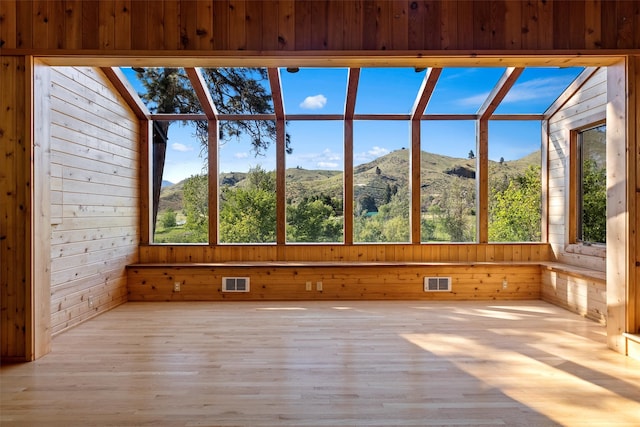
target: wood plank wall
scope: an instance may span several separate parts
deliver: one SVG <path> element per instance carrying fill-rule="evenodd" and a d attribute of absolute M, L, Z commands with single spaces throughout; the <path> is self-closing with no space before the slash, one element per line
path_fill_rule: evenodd
<path fill-rule="evenodd" d="M 577 182 L 572 182 L 572 156 L 572 132 L 601 123 L 605 120 L 607 101 L 607 68 L 601 68 L 592 77 L 588 79 L 576 94 L 563 105 L 549 120 L 548 163 L 548 192 L 549 232 L 548 239 L 557 260 L 564 263 L 586 267 L 600 271 L 605 271 L 606 263 L 606 251 L 596 246 L 585 246 L 574 244 L 569 235 L 575 232 L 575 221 L 571 220 L 577 214 L 570 198 L 573 194 L 569 186 L 576 186 Z"/>
<path fill-rule="evenodd" d="M 4 57 L 0 58 L 0 140 L 0 320 L 1 352 L 3 359 L 23 359 L 27 357 L 31 347 L 26 329 L 30 313 L 30 292 L 28 288 L 31 282 L 30 235 L 30 175 L 23 170 L 30 167 L 31 151 L 28 138 L 28 123 L 25 119 L 27 105 L 25 89 L 27 76 L 24 57 Z"/>
<path fill-rule="evenodd" d="M 292 300 L 497 300 L 538 299 L 540 295 L 541 271 L 539 263 L 487 264 L 444 263 L 440 264 L 364 263 L 360 262 L 346 266 L 342 263 L 319 263 L 315 267 L 309 264 L 269 265 L 265 263 L 257 266 L 224 264 L 205 266 L 136 265 L 128 268 L 129 301 L 209 301 Z M 221 292 L 222 277 L 239 277 L 250 278 L 250 291 L 245 293 Z M 424 277 L 451 277 L 452 292 L 424 292 Z M 175 282 L 181 283 L 179 292 L 174 291 Z"/>
<path fill-rule="evenodd" d="M 50 71 L 50 94 L 35 94 L 40 99 L 50 99 L 49 115 L 51 144 L 51 271 L 51 331 L 55 334 L 126 301 L 126 277 L 124 266 L 137 261 L 139 210 L 139 186 L 138 182 L 139 154 L 139 122 L 99 69 L 84 67 L 51 67 Z"/>
<path fill-rule="evenodd" d="M 216 262 L 239 262 L 243 261 L 260 262 L 283 261 L 302 262 L 306 261 L 385 262 L 393 261 L 406 262 L 494 262 L 549 261 L 552 257 L 549 245 L 542 243 L 526 243 L 522 244 L 424 244 L 420 245 L 400 244 L 382 244 L 336 245 L 325 244 L 276 246 L 272 245 L 230 245 L 208 246 L 158 245 L 140 245 L 139 263 L 180 263 L 191 262 L 195 263 Z"/>
<path fill-rule="evenodd" d="M 577 0 L 536 0 L 526 1 L 498 0 L 455 1 L 421 0 L 350 0 L 330 1 L 308 0 L 223 0 L 179 1 L 107 0 L 95 1 L 1 0 L 0 5 L 0 48 L 48 51 L 60 50 L 135 51 L 185 50 L 190 51 L 345 51 L 366 50 L 389 51 L 416 50 L 532 50 L 640 49 L 640 5 L 634 0 L 581 1 Z"/>
<path fill-rule="evenodd" d="M 0 7 L 0 142 L 0 176 L 2 227 L 0 231 L 0 282 L 2 303 L 1 358 L 33 358 L 34 336 L 47 340 L 49 329 L 35 326 L 31 291 L 34 283 L 31 238 L 36 227 L 29 221 L 32 207 L 30 135 L 31 117 L 29 110 L 30 76 L 30 55 L 81 55 L 98 56 L 106 53 L 134 58 L 145 56 L 176 57 L 179 53 L 192 52 L 199 55 L 216 55 L 271 56 L 276 59 L 335 52 L 349 56 L 365 55 L 374 52 L 382 57 L 391 55 L 419 56 L 461 54 L 467 56 L 493 55 L 500 60 L 510 54 L 547 55 L 566 55 L 635 54 L 640 47 L 640 2 L 629 0 L 596 1 L 592 0 L 532 0 L 524 2 L 506 0 L 450 1 L 424 0 L 348 0 L 340 1 L 296 0 L 250 1 L 235 0 L 181 1 L 112 0 L 96 1 L 68 0 L 0 0 Z M 503 251 L 504 259 L 517 247 L 497 246 L 475 246 L 451 247 L 444 245 L 438 251 L 442 260 L 468 252 L 470 258 Z M 629 291 L 628 298 L 634 298 L 632 329 L 640 333 L 640 300 L 632 275 L 626 275 L 617 286 L 618 295 Z M 369 258 L 387 257 L 396 250 L 399 256 L 408 249 L 400 248 L 368 248 L 365 252 Z M 172 253 L 170 249 L 157 249 L 157 259 L 187 257 L 186 252 Z M 638 122 L 636 118 L 625 130 L 635 138 Z M 619 230 L 629 238 L 640 238 L 633 229 Z M 633 114 L 637 111 L 638 99 L 628 99 Z M 636 258 L 635 244 L 627 247 L 629 257 Z M 620 318 L 619 330 L 610 332 L 618 339 L 624 327 Z M 240 257 L 255 257 L 255 249 L 248 249 Z M 433 247 L 420 248 L 427 260 Z M 636 152 L 637 140 L 633 138 L 629 152 Z M 210 257 L 212 248 L 204 248 L 202 257 Z M 640 81 L 635 65 L 634 90 Z M 150 249 L 143 247 L 140 254 L 147 254 Z M 285 249 L 297 255 L 296 249 Z M 244 250 L 229 248 L 230 252 Z"/>

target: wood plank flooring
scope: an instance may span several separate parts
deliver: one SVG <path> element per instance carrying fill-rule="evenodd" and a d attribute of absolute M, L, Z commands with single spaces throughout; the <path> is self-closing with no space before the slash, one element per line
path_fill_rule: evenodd
<path fill-rule="evenodd" d="M 127 303 L 54 338 L 52 353 L 33 363 L 1 366 L 0 425 L 5 426 L 205 426 L 428 426 L 432 425 L 513 426 L 640 426 L 640 363 L 606 349 L 603 326 L 541 301 L 459 302 L 320 302 L 217 302 Z"/>

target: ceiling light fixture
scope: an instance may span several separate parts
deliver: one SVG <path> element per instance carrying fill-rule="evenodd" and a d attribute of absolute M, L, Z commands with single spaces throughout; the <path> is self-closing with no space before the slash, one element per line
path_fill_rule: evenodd
<path fill-rule="evenodd" d="M 426 70 L 426 67 L 415 67 L 414 70 L 417 73 L 422 72 Z"/>
<path fill-rule="evenodd" d="M 145 69 L 142 67 L 131 67 L 132 70 L 139 73 L 144 73 Z"/>
<path fill-rule="evenodd" d="M 287 72 L 292 73 L 296 73 L 300 71 L 299 67 L 288 67 L 286 68 Z"/>

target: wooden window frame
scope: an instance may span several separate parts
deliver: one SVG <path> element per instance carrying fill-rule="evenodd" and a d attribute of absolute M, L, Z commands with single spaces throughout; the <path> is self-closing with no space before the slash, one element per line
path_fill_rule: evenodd
<path fill-rule="evenodd" d="M 585 124 L 569 129 L 569 178 L 567 190 L 568 203 L 567 222 L 568 243 L 565 249 L 567 253 L 573 253 L 604 258 L 606 257 L 606 243 L 582 242 L 579 237 L 580 223 L 580 197 L 582 185 L 581 184 L 581 156 L 579 139 L 582 132 L 601 126 L 606 124 L 606 118 L 601 114 L 597 114 L 588 117 L 582 120 Z"/>

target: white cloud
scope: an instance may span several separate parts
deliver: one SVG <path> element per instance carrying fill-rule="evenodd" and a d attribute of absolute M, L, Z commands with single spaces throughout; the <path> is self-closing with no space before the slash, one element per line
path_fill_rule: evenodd
<path fill-rule="evenodd" d="M 386 155 L 390 152 L 387 148 L 375 146 L 369 150 L 365 152 L 355 153 L 354 155 L 354 159 L 359 162 L 367 162 L 379 157 Z"/>
<path fill-rule="evenodd" d="M 387 154 L 390 152 L 387 148 L 375 146 L 371 149 L 367 153 L 371 156 L 379 157 Z"/>
<path fill-rule="evenodd" d="M 238 159 L 244 159 L 249 157 L 249 154 L 246 152 L 238 152 L 234 154 L 234 157 Z"/>
<path fill-rule="evenodd" d="M 311 152 L 301 153 L 296 150 L 293 153 L 287 160 L 288 165 L 296 165 L 306 169 L 313 169 L 317 168 L 324 169 L 339 169 L 342 164 L 342 154 L 334 152 L 331 149 L 327 148 L 320 153 L 316 152 Z"/>
<path fill-rule="evenodd" d="M 319 161 L 317 164 L 318 167 L 330 169 L 334 169 L 338 167 L 340 165 L 337 163 L 333 162 L 329 162 Z"/>
<path fill-rule="evenodd" d="M 531 80 L 517 84 L 509 91 L 502 102 L 505 103 L 510 103 L 526 101 L 530 101 L 551 96 L 558 95 L 565 89 L 568 83 L 565 77 L 549 77 L 547 78 L 540 78 Z M 485 102 L 490 93 L 486 92 L 459 99 L 457 104 L 463 106 L 480 106 Z"/>
<path fill-rule="evenodd" d="M 321 94 L 310 96 L 306 97 L 300 105 L 301 108 L 306 109 L 320 109 L 324 107 L 327 102 L 327 98 Z"/>
<path fill-rule="evenodd" d="M 548 78 L 544 78 L 534 79 L 520 84 L 516 84 L 508 93 L 503 102 L 515 102 L 532 100 L 560 94 L 565 88 L 567 84 L 566 79 L 550 77 Z"/>
<path fill-rule="evenodd" d="M 173 143 L 171 146 L 172 149 L 176 151 L 183 152 L 188 152 L 193 150 L 193 148 L 184 144 L 180 143 Z"/>
<path fill-rule="evenodd" d="M 473 106 L 478 107 L 482 105 L 490 94 L 490 92 L 486 92 L 474 95 L 464 98 L 460 98 L 457 102 L 458 105 L 465 106 Z"/>
<path fill-rule="evenodd" d="M 337 161 L 341 159 L 341 155 L 337 153 L 333 153 L 330 149 L 325 149 L 322 154 L 322 155 L 326 160 L 331 161 Z"/>

